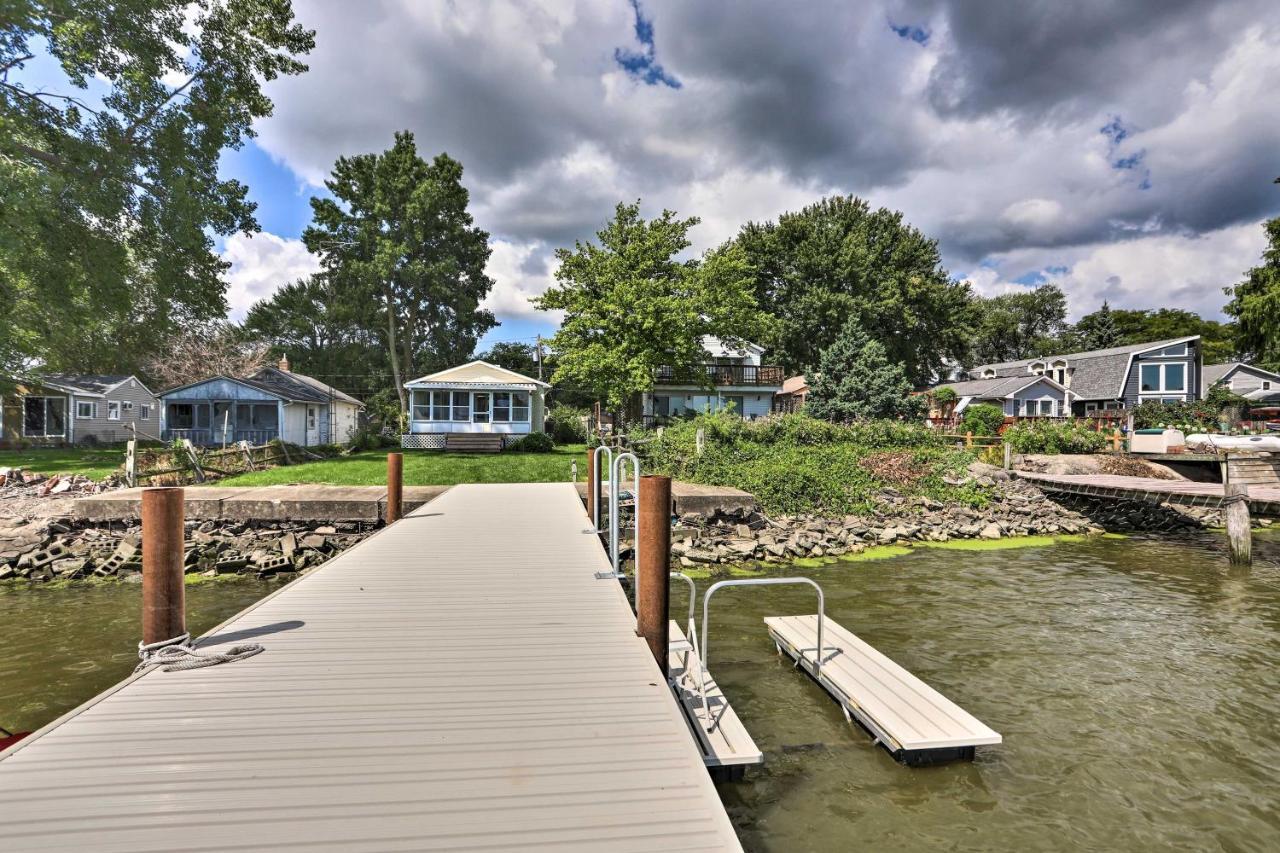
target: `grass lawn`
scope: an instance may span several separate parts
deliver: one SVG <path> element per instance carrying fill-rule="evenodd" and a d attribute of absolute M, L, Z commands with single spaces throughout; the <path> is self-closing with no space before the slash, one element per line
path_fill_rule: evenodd
<path fill-rule="evenodd" d="M 462 483 L 569 482 L 572 460 L 578 460 L 580 478 L 585 476 L 585 445 L 566 445 L 544 454 L 506 452 L 495 454 L 448 453 L 441 451 L 404 451 L 403 474 L 405 485 L 452 485 Z M 386 450 L 358 452 L 348 456 L 241 474 L 210 483 L 219 486 L 260 486 L 300 483 L 342 485 L 382 485 L 386 483 Z"/>
<path fill-rule="evenodd" d="M 45 448 L 33 448 L 21 450 L 0 450 L 0 467 L 17 467 L 47 475 L 62 474 L 81 474 L 98 481 L 121 468 L 125 459 L 123 449 Z"/>

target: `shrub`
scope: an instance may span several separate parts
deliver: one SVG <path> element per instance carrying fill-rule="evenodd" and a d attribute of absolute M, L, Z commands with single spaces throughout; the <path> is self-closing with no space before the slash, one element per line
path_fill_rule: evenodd
<path fill-rule="evenodd" d="M 1004 422 L 1004 412 L 999 406 L 984 403 L 971 405 L 966 408 L 962 416 L 961 429 L 966 432 L 970 431 L 979 436 L 991 436 L 998 435 Z"/>
<path fill-rule="evenodd" d="M 1198 431 L 1217 431 L 1222 414 L 1225 409 L 1245 406 L 1249 403 L 1247 399 L 1235 394 L 1224 386 L 1218 385 L 1212 388 L 1204 400 L 1185 402 L 1164 403 L 1149 401 L 1142 403 L 1133 409 L 1134 425 L 1138 429 L 1171 426 Z"/>
<path fill-rule="evenodd" d="M 1040 421 L 1020 421 L 1006 429 L 1003 436 L 1015 452 L 1022 453 L 1068 454 L 1096 453 L 1106 449 L 1108 441 L 1106 435 L 1091 428 L 1087 424 L 1070 420 L 1062 422 Z"/>
<path fill-rule="evenodd" d="M 545 453 L 553 451 L 555 447 L 555 443 L 551 436 L 544 432 L 535 432 L 525 436 L 508 447 L 509 451 L 533 453 Z"/>
<path fill-rule="evenodd" d="M 587 428 L 586 423 L 589 413 L 588 409 L 561 404 L 551 406 L 548 412 L 546 427 L 547 431 L 557 444 L 581 444 L 587 442 Z"/>

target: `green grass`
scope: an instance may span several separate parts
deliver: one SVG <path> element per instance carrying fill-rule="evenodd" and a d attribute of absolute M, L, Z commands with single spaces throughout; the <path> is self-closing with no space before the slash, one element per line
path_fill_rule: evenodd
<path fill-rule="evenodd" d="M 124 463 L 124 451 L 120 449 L 42 448 L 19 450 L 0 450 L 0 467 L 18 467 L 46 475 L 63 474 L 81 474 L 99 481 L 119 469 Z"/>
<path fill-rule="evenodd" d="M 570 480 L 571 463 L 576 459 L 579 464 L 579 479 L 585 477 L 585 445 L 564 445 L 549 453 L 522 453 L 474 454 L 437 451 L 404 451 L 403 480 L 405 485 L 449 485 L 471 483 L 565 482 Z M 386 450 L 360 452 L 347 456 L 240 474 L 210 484 L 221 486 L 258 486 L 302 483 L 338 485 L 384 485 L 386 481 Z"/>

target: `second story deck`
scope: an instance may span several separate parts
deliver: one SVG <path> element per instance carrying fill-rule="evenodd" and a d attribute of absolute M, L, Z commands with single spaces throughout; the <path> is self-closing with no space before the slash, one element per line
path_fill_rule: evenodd
<path fill-rule="evenodd" d="M 718 387 L 780 387 L 784 380 L 783 368 L 779 366 L 742 363 L 724 363 L 708 362 L 682 366 L 663 365 L 656 370 L 655 380 L 658 385 L 684 385 L 704 387 L 708 384 Z"/>

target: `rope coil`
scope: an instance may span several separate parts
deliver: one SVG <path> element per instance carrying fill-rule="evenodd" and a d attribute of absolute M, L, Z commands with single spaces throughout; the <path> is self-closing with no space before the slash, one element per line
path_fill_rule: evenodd
<path fill-rule="evenodd" d="M 176 637 L 150 644 L 139 643 L 138 651 L 140 662 L 135 669 L 135 673 L 153 665 L 162 665 L 165 672 L 169 672 L 201 668 L 248 658 L 264 651 L 264 647 L 259 644 L 249 644 L 233 646 L 223 652 L 204 653 L 189 645 L 190 633 L 184 633 Z"/>

